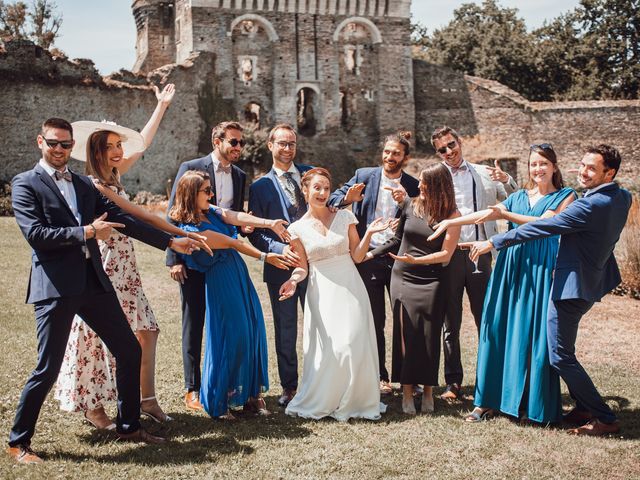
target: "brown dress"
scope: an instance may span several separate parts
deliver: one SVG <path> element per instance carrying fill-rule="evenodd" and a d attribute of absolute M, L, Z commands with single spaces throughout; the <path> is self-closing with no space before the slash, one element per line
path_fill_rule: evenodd
<path fill-rule="evenodd" d="M 440 351 L 440 341 L 446 301 L 444 297 L 447 269 L 443 264 L 417 265 L 396 261 L 392 270 L 391 287 L 391 295 L 394 317 L 400 320 L 393 325 L 392 382 L 398 382 L 402 384 L 421 384 L 435 387 L 438 383 Z M 434 231 L 426 220 L 415 216 L 410 198 L 401 205 L 402 210 L 399 224 L 394 237 L 371 252 L 376 256 L 398 251 L 398 255 L 409 254 L 416 257 L 438 252 L 442 249 L 445 234 L 432 241 L 426 240 Z"/>

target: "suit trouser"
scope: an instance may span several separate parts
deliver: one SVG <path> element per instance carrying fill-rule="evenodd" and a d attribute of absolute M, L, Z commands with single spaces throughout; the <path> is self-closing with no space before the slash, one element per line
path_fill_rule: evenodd
<path fill-rule="evenodd" d="M 580 320 L 594 304 L 582 299 L 550 300 L 548 311 L 547 335 L 550 363 L 567 385 L 571 396 L 575 399 L 577 408 L 581 410 L 588 411 L 604 423 L 611 423 L 616 420 L 616 416 L 601 397 L 589 376 L 575 356 L 575 343 Z"/>
<path fill-rule="evenodd" d="M 449 263 L 449 272 L 446 291 L 447 295 L 447 303 L 443 329 L 444 365 L 445 381 L 447 385 L 456 384 L 461 385 L 463 378 L 463 369 L 461 360 L 460 341 L 460 331 L 462 320 L 462 305 L 463 293 L 466 288 L 471 310 L 476 326 L 479 332 L 482 315 L 483 305 L 487 287 L 491 273 L 491 267 L 492 257 L 490 253 L 485 254 L 480 257 L 478 263 L 479 273 L 473 273 L 475 265 L 469 258 L 469 251 L 456 249 Z"/>
<path fill-rule="evenodd" d="M 386 310 L 385 301 L 385 290 L 390 296 L 390 290 L 391 274 L 394 260 L 387 256 L 382 256 L 356 265 L 363 280 L 369 297 L 374 321 L 378 353 L 379 364 L 380 380 L 389 381 L 389 374 L 385 365 L 386 356 L 385 335 Z"/>
<path fill-rule="evenodd" d="M 22 392 L 9 440 L 10 445 L 30 444 L 42 405 L 48 393 L 56 381 L 61 367 L 73 319 L 77 313 L 93 329 L 116 359 L 116 381 L 118 396 L 117 407 L 118 411 L 116 423 L 118 433 L 132 433 L 140 428 L 140 374 L 141 348 L 131 329 L 114 291 L 105 292 L 98 279 L 91 262 L 87 260 L 87 287 L 83 294 L 45 300 L 34 304 L 38 350 L 37 365 L 30 375 Z"/>
<path fill-rule="evenodd" d="M 187 279 L 180 285 L 182 312 L 182 351 L 185 387 L 188 391 L 199 391 L 201 383 L 201 356 L 206 307 L 205 284 L 205 274 L 195 270 L 187 269 Z"/>
<path fill-rule="evenodd" d="M 298 360 L 296 347 L 297 337 L 297 305 L 299 301 L 303 309 L 306 295 L 307 279 L 299 284 L 293 296 L 283 301 L 279 301 L 281 284 L 267 283 L 268 290 L 273 316 L 275 335 L 275 344 L 278 368 L 281 385 L 284 389 L 296 390 L 298 385 Z"/>

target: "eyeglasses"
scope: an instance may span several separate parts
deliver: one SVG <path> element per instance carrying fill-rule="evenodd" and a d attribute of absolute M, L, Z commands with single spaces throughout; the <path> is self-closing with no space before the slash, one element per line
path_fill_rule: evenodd
<path fill-rule="evenodd" d="M 548 143 L 543 143 L 539 144 L 533 144 L 530 146 L 530 150 L 540 149 L 543 150 L 553 150 L 553 148 L 552 144 Z"/>
<path fill-rule="evenodd" d="M 198 190 L 198 192 L 203 192 L 208 196 L 212 194 L 212 187 L 210 186 L 208 186 L 202 189 Z"/>
<path fill-rule="evenodd" d="M 445 154 L 447 150 L 447 149 L 452 150 L 457 146 L 457 141 L 453 140 L 446 145 L 437 149 L 437 152 L 440 154 Z"/>
<path fill-rule="evenodd" d="M 226 139 L 225 137 L 224 141 L 225 140 L 233 147 L 235 147 L 239 145 L 242 147 L 244 147 L 246 143 L 246 142 L 244 139 L 238 140 L 234 138 L 230 139 Z"/>
<path fill-rule="evenodd" d="M 282 141 L 278 141 L 274 143 L 280 148 L 283 149 L 289 148 L 292 149 L 292 150 L 296 148 L 297 144 L 296 142 L 288 142 Z"/>
<path fill-rule="evenodd" d="M 52 140 L 44 138 L 45 143 L 52 149 L 59 145 L 64 149 L 67 150 L 72 148 L 74 144 L 73 140 L 62 141 Z"/>

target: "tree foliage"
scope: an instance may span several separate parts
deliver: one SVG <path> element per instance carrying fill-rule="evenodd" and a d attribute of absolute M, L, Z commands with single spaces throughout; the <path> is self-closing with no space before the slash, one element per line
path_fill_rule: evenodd
<path fill-rule="evenodd" d="M 55 41 L 62 23 L 62 17 L 56 13 L 57 5 L 49 0 L 33 0 L 28 6 L 25 2 L 19 1 L 8 3 L 0 0 L 0 36 L 4 39 L 28 39 L 45 49 L 49 49 Z"/>
<path fill-rule="evenodd" d="M 617 99 L 638 98 L 640 83 L 639 32 L 640 26 L 640 5 L 638 0 L 583 0 L 574 11 L 561 15 L 535 31 L 527 32 L 524 21 L 518 17 L 517 9 L 503 8 L 494 0 L 486 0 L 482 5 L 466 4 L 455 10 L 453 20 L 446 26 L 428 35 L 424 26 L 416 25 L 413 30 L 414 47 L 423 58 L 434 63 L 446 65 L 469 74 L 496 80 L 510 87 L 532 100 Z"/>

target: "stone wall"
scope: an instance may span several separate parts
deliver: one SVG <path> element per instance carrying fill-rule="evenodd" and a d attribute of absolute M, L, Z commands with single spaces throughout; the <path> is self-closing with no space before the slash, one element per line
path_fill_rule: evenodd
<path fill-rule="evenodd" d="M 496 159 L 516 159 L 519 181 L 526 178 L 529 146 L 534 143 L 548 142 L 553 144 L 564 170 L 576 167 L 587 145 L 601 143 L 608 143 L 617 147 L 622 154 L 623 164 L 618 178 L 622 184 L 638 189 L 640 173 L 640 101 L 538 102 L 530 102 L 498 82 L 464 75 L 445 68 L 414 59 L 414 87 L 416 94 L 416 129 L 418 145 L 425 152 L 433 153 L 429 143 L 430 135 L 435 128 L 446 124 L 457 130 L 463 137 L 465 157 L 472 161 L 484 161 Z M 570 181 L 574 175 L 565 175 Z"/>
<path fill-rule="evenodd" d="M 197 156 L 199 139 L 204 131 L 208 136 L 208 128 L 202 118 L 199 101 L 206 87 L 204 79 L 211 76 L 212 54 L 196 55 L 184 64 L 168 66 L 143 77 L 136 77 L 124 71 L 112 78 L 102 79 L 90 61 L 73 62 L 66 59 L 53 59 L 50 53 L 28 42 L 10 42 L 5 45 L 6 53 L 0 53 L 0 109 L 0 127 L 4 157 L 0 171 L 0 180 L 8 181 L 16 174 L 32 167 L 40 157 L 36 142 L 41 123 L 47 118 L 57 116 L 71 121 L 84 120 L 108 120 L 139 130 L 143 129 L 157 102 L 150 84 L 175 83 L 178 91 L 173 103 L 165 115 L 152 146 L 124 178 L 125 187 L 132 193 L 141 190 L 164 192 L 167 179 L 174 177 L 180 162 Z M 73 161 L 72 168 L 81 173 L 84 169 L 84 164 Z"/>

